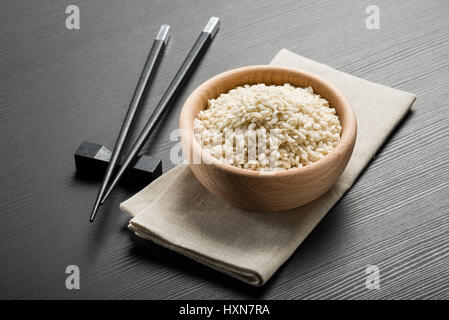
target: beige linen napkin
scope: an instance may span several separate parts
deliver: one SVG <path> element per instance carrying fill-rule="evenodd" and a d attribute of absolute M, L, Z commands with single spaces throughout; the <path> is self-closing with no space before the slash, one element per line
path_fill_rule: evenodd
<path fill-rule="evenodd" d="M 142 238 L 148 239 L 252 285 L 263 285 L 290 256 L 338 200 L 349 188 L 394 128 L 406 114 L 415 99 L 415 95 L 366 81 L 297 55 L 284 49 L 277 54 L 270 64 L 298 68 L 316 74 L 327 80 L 341 90 L 354 107 L 358 122 L 358 137 L 352 157 L 346 169 L 335 185 L 324 195 L 310 204 L 284 212 L 252 212 L 236 208 L 210 194 L 196 179 L 187 165 L 182 164 L 165 174 L 131 198 L 121 204 L 121 209 L 134 217 L 129 224 L 129 228 Z"/>

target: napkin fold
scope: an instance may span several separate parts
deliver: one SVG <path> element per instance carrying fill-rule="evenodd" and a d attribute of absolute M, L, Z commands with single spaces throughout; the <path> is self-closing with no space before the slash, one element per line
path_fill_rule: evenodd
<path fill-rule="evenodd" d="M 283 212 L 255 212 L 236 208 L 208 192 L 197 180 L 186 164 L 181 164 L 163 175 L 141 191 L 121 204 L 121 210 L 133 216 L 128 226 L 136 235 L 173 250 L 247 283 L 258 286 L 263 285 L 292 254 L 307 236 L 345 192 L 350 188 L 358 176 L 407 112 L 416 98 L 414 94 L 401 91 L 352 76 L 283 49 L 276 56 L 270 64 L 302 69 L 320 76 L 340 89 L 350 102 L 355 110 L 358 123 L 358 138 L 352 156 L 343 174 L 331 189 L 318 199 L 307 205 Z"/>

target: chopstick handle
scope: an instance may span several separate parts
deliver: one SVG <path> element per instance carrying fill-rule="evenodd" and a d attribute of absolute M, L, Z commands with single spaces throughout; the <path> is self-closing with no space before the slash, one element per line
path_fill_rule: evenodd
<path fill-rule="evenodd" d="M 215 17 L 212 17 L 198 38 L 187 56 L 158 104 L 144 128 L 131 149 L 127 157 L 116 175 L 105 193 L 101 203 L 103 203 L 129 166 L 140 151 L 147 140 L 151 135 L 155 128 L 162 118 L 172 105 L 178 94 L 200 60 L 203 54 L 213 39 L 219 27 L 219 19 Z"/>
<path fill-rule="evenodd" d="M 169 25 L 162 25 L 153 43 L 139 79 L 130 104 L 121 128 L 116 142 L 104 177 L 99 191 L 90 218 L 91 223 L 95 217 L 107 186 L 118 163 L 125 142 L 129 134 L 130 129 L 136 113 L 138 109 L 141 105 L 148 90 L 150 82 L 155 70 L 159 64 L 161 58 L 164 52 L 166 46 L 169 40 Z"/>

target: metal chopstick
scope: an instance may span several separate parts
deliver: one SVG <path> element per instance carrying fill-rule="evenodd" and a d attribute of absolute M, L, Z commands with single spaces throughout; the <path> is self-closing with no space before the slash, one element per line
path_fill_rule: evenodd
<path fill-rule="evenodd" d="M 162 25 L 153 43 L 142 72 L 127 112 L 114 148 L 104 177 L 93 208 L 90 218 L 90 222 L 93 222 L 105 191 L 119 160 L 122 150 L 137 110 L 141 105 L 150 83 L 155 70 L 158 66 L 170 37 L 169 31 L 170 27 L 167 25 Z"/>
<path fill-rule="evenodd" d="M 186 81 L 201 58 L 206 49 L 212 41 L 218 31 L 219 25 L 219 19 L 216 17 L 211 17 L 189 53 L 172 81 L 151 116 L 132 148 L 120 169 L 109 186 L 101 202 L 102 204 L 116 185 L 126 170 L 130 165 L 154 130 L 157 125 L 169 108 L 181 90 Z"/>

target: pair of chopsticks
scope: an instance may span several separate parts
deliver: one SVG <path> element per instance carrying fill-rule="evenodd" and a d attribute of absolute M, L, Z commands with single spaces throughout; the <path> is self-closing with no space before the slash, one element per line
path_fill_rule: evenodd
<path fill-rule="evenodd" d="M 145 64 L 123 123 L 108 166 L 94 205 L 90 218 L 90 222 L 93 222 L 100 205 L 102 205 L 111 192 L 140 151 L 145 143 L 151 135 L 157 125 L 173 103 L 188 78 L 200 60 L 203 54 L 213 39 L 217 32 L 219 27 L 219 19 L 216 17 L 211 17 L 198 38 L 173 79 L 130 151 L 114 178 L 112 179 L 113 172 L 116 168 L 125 142 L 127 137 L 136 112 L 142 102 L 149 85 L 149 83 L 164 51 L 170 37 L 168 25 L 162 25 L 154 41 L 149 55 Z"/>

